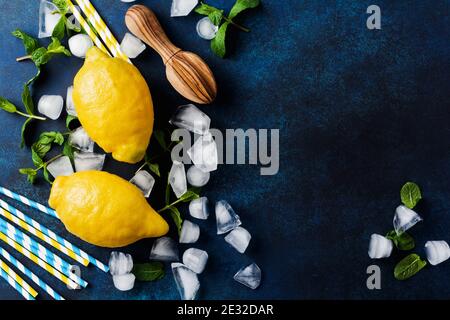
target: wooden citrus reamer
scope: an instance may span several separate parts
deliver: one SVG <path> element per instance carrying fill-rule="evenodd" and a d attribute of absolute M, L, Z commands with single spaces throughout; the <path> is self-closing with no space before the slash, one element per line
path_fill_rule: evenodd
<path fill-rule="evenodd" d="M 213 74 L 205 62 L 196 54 L 182 50 L 174 45 L 169 39 L 162 28 L 155 14 L 148 8 L 142 5 L 135 5 L 130 8 L 127 13 L 125 18 L 125 22 L 129 30 L 136 36 L 153 48 L 161 57 L 166 67 L 166 75 L 168 80 L 177 91 L 186 98 L 197 103 L 204 104 L 209 104 L 215 99 L 217 92 L 217 85 Z"/>

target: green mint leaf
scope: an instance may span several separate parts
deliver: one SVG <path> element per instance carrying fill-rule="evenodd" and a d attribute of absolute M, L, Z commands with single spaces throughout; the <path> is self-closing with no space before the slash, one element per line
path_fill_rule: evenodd
<path fill-rule="evenodd" d="M 150 170 L 151 171 L 159 177 L 161 176 L 160 174 L 159 165 L 155 163 L 151 163 L 147 162 L 147 164 Z"/>
<path fill-rule="evenodd" d="M 405 232 L 399 235 L 398 236 L 395 230 L 392 230 L 386 234 L 386 238 L 387 238 L 393 241 L 394 245 L 400 250 L 405 251 L 412 250 L 415 246 L 415 242 L 412 236 Z"/>
<path fill-rule="evenodd" d="M 68 156 L 72 162 L 74 158 L 74 150 L 72 146 L 69 142 L 69 140 L 65 140 L 67 141 L 64 143 L 63 152 L 62 150 L 63 155 Z"/>
<path fill-rule="evenodd" d="M 67 0 L 54 0 L 52 1 L 58 9 L 59 13 L 62 15 L 63 15 L 67 14 L 69 10 L 69 6 Z"/>
<path fill-rule="evenodd" d="M 232 8 L 229 14 L 229 19 L 233 19 L 239 14 L 244 11 L 248 9 L 255 8 L 260 5 L 260 0 L 237 0 L 233 7 Z"/>
<path fill-rule="evenodd" d="M 19 29 L 16 29 L 16 30 L 12 32 L 12 35 L 22 40 L 24 46 L 27 53 L 27 54 L 31 54 L 39 45 L 38 46 L 38 41 L 34 38 L 25 33 Z"/>
<path fill-rule="evenodd" d="M 218 26 L 222 20 L 224 15 L 224 11 L 211 6 L 204 3 L 201 3 L 195 10 L 196 13 L 203 15 L 208 16 L 211 21 L 214 25 Z"/>
<path fill-rule="evenodd" d="M 226 54 L 226 42 L 225 44 L 226 37 L 226 33 L 230 22 L 226 22 L 221 25 L 215 37 L 211 42 L 211 48 L 214 53 L 218 56 L 222 58 L 224 58 Z"/>
<path fill-rule="evenodd" d="M 400 261 L 395 267 L 394 271 L 394 275 L 397 280 L 405 280 L 413 276 L 426 266 L 427 262 L 423 260 L 416 254 L 410 254 Z"/>
<path fill-rule="evenodd" d="M 47 49 L 48 53 L 51 54 L 64 54 L 67 56 L 71 56 L 71 53 L 63 46 L 58 38 L 54 37 L 52 37 L 52 41 L 49 45 Z"/>
<path fill-rule="evenodd" d="M 153 133 L 153 135 L 159 144 L 164 150 L 168 150 L 167 144 L 166 142 L 165 135 L 164 131 L 160 130 L 155 130 Z"/>
<path fill-rule="evenodd" d="M 34 113 L 34 105 L 29 87 L 26 83 L 23 88 L 22 95 L 22 102 L 28 114 L 33 115 Z"/>
<path fill-rule="evenodd" d="M 400 192 L 401 198 L 402 203 L 409 208 L 412 209 L 414 208 L 422 197 L 420 189 L 417 184 L 416 184 L 412 182 L 407 182 L 402 188 Z"/>
<path fill-rule="evenodd" d="M 51 149 L 53 143 L 60 145 L 64 144 L 64 138 L 62 134 L 58 132 L 43 132 L 40 136 L 37 142 L 34 143 L 31 148 L 32 152 L 32 160 L 36 167 L 41 167 L 44 163 L 43 159 L 46 155 Z"/>
<path fill-rule="evenodd" d="M 188 189 L 188 191 L 181 196 L 178 200 L 179 200 L 182 202 L 189 202 L 200 197 L 198 191 L 197 193 L 197 189 Z"/>
<path fill-rule="evenodd" d="M 6 99 L 2 97 L 0 97 L 0 109 L 1 109 L 7 112 L 11 113 L 15 113 L 17 110 L 16 106 Z"/>
<path fill-rule="evenodd" d="M 50 55 L 47 53 L 47 49 L 43 47 L 41 47 L 37 49 L 31 54 L 31 58 L 32 60 L 38 68 L 43 65 L 47 63 L 50 59 Z"/>
<path fill-rule="evenodd" d="M 164 265 L 160 262 L 149 262 L 151 263 L 135 264 L 134 265 L 132 271 L 138 281 L 147 281 L 145 282 L 158 280 L 163 278 L 165 274 L 164 269 Z"/>
<path fill-rule="evenodd" d="M 170 215 L 174 222 L 177 228 L 179 234 L 181 233 L 181 229 L 183 221 L 181 217 L 181 213 L 180 212 L 177 208 L 172 206 L 168 208 Z"/>
<path fill-rule="evenodd" d="M 66 27 L 67 21 L 67 17 L 66 19 L 65 15 L 62 15 L 60 19 L 56 25 L 51 36 L 60 40 L 64 39 Z"/>
<path fill-rule="evenodd" d="M 43 170 L 43 175 L 45 180 L 51 185 L 53 184 L 53 182 L 50 177 L 49 172 L 47 168 L 47 165 L 44 165 Z"/>
<path fill-rule="evenodd" d="M 19 169 L 19 171 L 21 174 L 28 175 L 36 175 L 37 173 L 35 169 L 31 168 L 21 168 L 23 169 Z"/>
<path fill-rule="evenodd" d="M 71 121 L 78 120 L 78 118 L 74 116 L 70 115 L 67 115 L 66 120 L 66 128 L 70 130 L 70 124 L 73 122 Z"/>
<path fill-rule="evenodd" d="M 32 159 L 33 163 L 37 168 L 41 167 L 44 163 L 44 162 L 38 151 L 33 148 L 32 147 L 31 153 L 32 151 Z"/>
<path fill-rule="evenodd" d="M 28 126 L 32 121 L 34 119 L 30 118 L 27 118 L 23 124 L 21 128 L 21 142 L 20 146 L 22 149 L 25 145 L 25 138 L 26 130 Z"/>

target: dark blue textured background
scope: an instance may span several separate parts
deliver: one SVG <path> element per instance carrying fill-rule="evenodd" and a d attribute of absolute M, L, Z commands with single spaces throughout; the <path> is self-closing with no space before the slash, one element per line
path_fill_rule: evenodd
<path fill-rule="evenodd" d="M 378 0 L 300 1 L 263 1 L 263 7 L 242 17 L 241 22 L 252 29 L 250 35 L 232 31 L 229 59 L 219 60 L 210 51 L 208 42 L 197 37 L 195 30 L 198 15 L 173 19 L 169 17 L 170 1 L 138 1 L 154 9 L 174 43 L 203 56 L 216 75 L 220 94 L 214 105 L 204 108 L 217 128 L 280 128 L 280 172 L 277 176 L 262 177 L 257 166 L 221 166 L 203 192 L 213 201 L 225 198 L 232 204 L 253 236 L 250 247 L 245 255 L 241 255 L 225 244 L 222 238 L 215 235 L 214 218 L 200 223 L 202 235 L 197 245 L 210 253 L 207 269 L 200 277 L 202 286 L 199 299 L 309 299 L 450 298 L 449 263 L 427 268 L 408 281 L 398 282 L 392 277 L 393 266 L 403 256 L 397 253 L 390 259 L 376 262 L 382 269 L 382 291 L 369 291 L 366 287 L 366 267 L 372 263 L 366 254 L 370 233 L 384 233 L 390 229 L 394 210 L 399 203 L 399 189 L 405 181 L 412 180 L 421 185 L 425 199 L 417 209 L 425 220 L 411 231 L 416 238 L 418 254 L 422 254 L 425 240 L 450 240 L 450 131 L 449 120 L 450 40 L 449 1 Z M 35 72 L 31 63 L 15 63 L 15 58 L 23 53 L 22 45 L 8 33 L 18 27 L 36 36 L 38 27 L 38 1 L 1 1 L 0 40 L 0 94 L 19 104 L 22 84 Z M 17 170 L 31 165 L 29 149 L 18 149 L 22 118 L 2 112 L 0 116 L 0 184 L 45 203 L 49 193 L 48 185 L 41 183 L 33 188 Z M 66 297 L 72 299 L 177 299 L 178 295 L 171 275 L 155 283 L 138 283 L 133 291 L 125 293 L 115 290 L 110 277 L 94 268 L 83 268 L 83 276 L 91 285 L 86 289 L 73 293 L 40 269 L 20 258 Z M 186 103 L 167 83 L 159 57 L 148 48 L 135 62 L 147 79 L 154 98 L 157 126 L 163 127 L 176 106 Z M 57 58 L 48 65 L 34 92 L 35 101 L 43 94 L 64 94 L 83 61 L 75 58 Z M 126 30 L 122 19 L 129 5 L 118 1 L 92 1 L 120 40 Z M 259 289 L 252 291 L 234 282 L 231 277 L 241 266 L 256 261 L 263 270 L 263 282 Z M 19 206 L 39 221 L 55 230 L 106 262 L 111 250 L 95 248 L 68 234 L 61 223 L 51 218 Z M 366 8 L 375 2 L 382 8 L 382 31 L 369 31 L 366 27 Z M 152 242 L 151 238 L 126 248 L 138 263 L 147 261 Z M 132 177 L 133 167 L 113 162 L 109 157 L 106 169 L 127 178 Z M 63 129 L 63 120 L 34 126 L 34 136 L 44 130 Z M 4 281 L 0 281 L 0 299 L 20 298 Z M 230 9 L 232 0 L 211 1 L 213 5 Z M 154 196 L 151 203 L 160 203 Z"/>

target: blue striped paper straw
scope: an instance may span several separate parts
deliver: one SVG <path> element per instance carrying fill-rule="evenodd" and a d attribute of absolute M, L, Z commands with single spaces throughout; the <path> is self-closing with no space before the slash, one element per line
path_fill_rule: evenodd
<path fill-rule="evenodd" d="M 0 231 L 7 235 L 9 238 L 13 240 L 26 249 L 44 261 L 57 270 L 64 274 L 69 278 L 79 285 L 85 287 L 89 284 L 88 283 L 70 271 L 70 264 L 68 268 L 64 267 L 60 264 L 55 261 L 53 256 L 49 257 L 44 253 L 40 252 L 37 248 L 33 247 L 28 243 L 11 231 L 5 228 L 4 227 L 4 231 L 0 226 Z M 53 254 L 47 250 L 48 254 Z"/>
<path fill-rule="evenodd" d="M 6 272 L 2 269 L 0 267 L 0 273 L 1 277 L 5 279 L 9 284 L 27 300 L 35 300 L 32 295 L 28 292 L 18 283 Z"/>
<path fill-rule="evenodd" d="M 86 259 L 101 270 L 105 272 L 109 272 L 109 267 L 102 263 L 102 262 L 91 256 L 68 241 L 57 235 L 54 232 L 43 226 L 20 211 L 10 205 L 4 201 L 0 199 L 0 207 L 8 211 L 15 216 L 20 219 L 24 221 L 62 245 L 76 253 L 78 255 Z"/>
<path fill-rule="evenodd" d="M 58 215 L 57 215 L 56 211 L 41 204 L 36 202 L 16 193 L 11 191 L 8 189 L 1 186 L 0 187 L 0 193 L 5 195 L 6 196 L 16 200 L 26 205 L 36 209 L 42 212 L 52 216 L 59 219 Z"/>
<path fill-rule="evenodd" d="M 56 292 L 48 285 L 40 279 L 40 278 L 27 268 L 19 261 L 11 255 L 4 249 L 0 246 L 0 255 L 1 255 L 14 266 L 20 271 L 46 292 L 52 297 L 56 300 L 65 300 L 61 295 Z"/>

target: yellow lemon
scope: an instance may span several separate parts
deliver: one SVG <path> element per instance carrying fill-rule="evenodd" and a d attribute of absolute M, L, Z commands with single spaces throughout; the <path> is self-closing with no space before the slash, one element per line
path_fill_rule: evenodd
<path fill-rule="evenodd" d="M 85 171 L 76 173 L 66 177 L 62 176 L 57 177 L 52 187 L 49 202 L 50 206 L 55 210 L 69 232 L 90 243 L 99 246 L 112 248 L 125 246 L 143 238 L 158 237 L 167 233 L 169 228 L 167 222 L 149 205 L 139 189 L 127 181 L 115 175 L 101 171 Z"/>
<path fill-rule="evenodd" d="M 119 58 L 111 58 L 94 46 L 87 53 L 84 65 L 77 74 L 74 81 L 73 100 L 78 117 L 82 125 L 90 137 L 105 151 L 112 154 L 113 158 L 121 162 L 136 163 L 143 159 L 152 133 L 154 118 L 152 98 L 147 84 L 137 68 Z"/>

